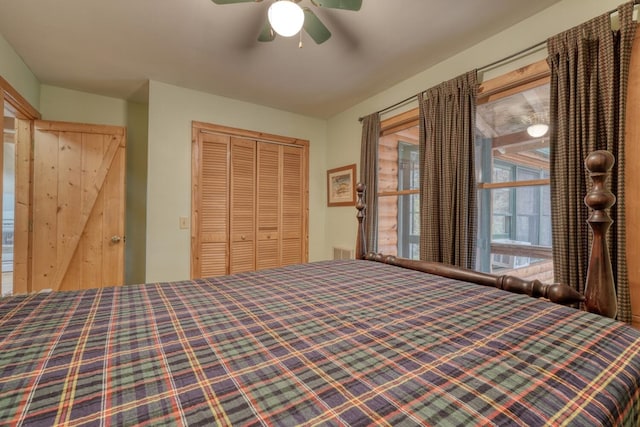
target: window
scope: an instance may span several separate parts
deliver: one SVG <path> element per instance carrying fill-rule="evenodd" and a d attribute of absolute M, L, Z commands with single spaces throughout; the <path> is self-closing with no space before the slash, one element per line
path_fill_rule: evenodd
<path fill-rule="evenodd" d="M 419 194 L 415 193 L 398 195 L 398 254 L 404 258 L 419 259 L 419 237 L 420 217 Z M 398 189 L 404 191 L 419 190 L 419 153 L 417 144 L 398 141 Z"/>
<path fill-rule="evenodd" d="M 488 99 L 482 99 L 478 102 L 476 120 L 476 166 L 478 177 L 479 224 L 478 239 L 478 270 L 487 272 L 513 275 L 528 279 L 539 279 L 546 282 L 553 281 L 549 178 L 549 143 L 547 134 L 531 136 L 527 129 L 533 124 L 548 124 L 549 94 L 548 79 L 542 78 L 522 85 L 509 85 L 509 89 L 502 93 L 498 90 Z"/>
<path fill-rule="evenodd" d="M 543 60 L 483 83 L 479 90 L 476 120 L 476 165 L 478 188 L 478 258 L 477 270 L 537 279 L 548 282 L 553 281 L 550 208 L 548 135 L 531 137 L 526 131 L 530 125 L 548 123 L 549 97 L 549 67 Z M 379 145 L 378 186 L 378 252 L 414 259 L 419 259 L 420 212 L 419 187 L 419 112 L 417 108 L 382 121 Z"/>
<path fill-rule="evenodd" d="M 420 208 L 419 193 L 419 152 L 418 148 L 419 130 L 417 122 L 418 114 L 417 109 L 382 122 L 382 132 L 379 142 L 378 191 L 378 251 L 387 254 L 413 259 L 419 259 L 419 235 L 420 219 L 419 212 Z"/>

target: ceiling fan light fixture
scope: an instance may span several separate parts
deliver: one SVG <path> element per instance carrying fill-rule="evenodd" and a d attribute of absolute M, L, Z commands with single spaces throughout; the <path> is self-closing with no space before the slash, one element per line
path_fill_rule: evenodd
<path fill-rule="evenodd" d="M 527 133 L 532 137 L 536 138 L 544 136 L 548 131 L 549 127 L 546 123 L 536 123 L 529 125 L 527 128 Z"/>
<path fill-rule="evenodd" d="M 275 2 L 268 8 L 268 19 L 271 26 L 278 35 L 285 37 L 291 37 L 300 32 L 304 23 L 304 13 L 301 7 L 295 3 L 289 0 L 280 0 Z"/>

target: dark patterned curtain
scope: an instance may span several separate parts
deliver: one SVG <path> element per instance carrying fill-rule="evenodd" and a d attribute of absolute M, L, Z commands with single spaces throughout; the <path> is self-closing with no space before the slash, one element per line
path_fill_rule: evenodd
<path fill-rule="evenodd" d="M 556 281 L 574 286 L 580 291 L 584 291 L 589 255 L 590 230 L 586 221 L 589 215 L 588 209 L 582 202 L 591 184 L 583 161 L 588 153 L 597 149 L 609 150 L 615 157 L 616 163 L 609 181 L 611 190 L 618 199 L 610 213 L 614 223 L 610 230 L 608 239 L 615 280 L 617 284 L 618 319 L 631 323 L 631 312 L 625 253 L 624 134 L 627 82 L 632 43 L 636 25 L 632 20 L 633 2 L 618 7 L 620 29 L 613 31 L 609 12 L 585 23 L 548 39 L 549 63 L 551 70 L 551 102 L 550 167 L 554 271 Z"/>
<path fill-rule="evenodd" d="M 364 224 L 366 244 L 366 252 L 377 251 L 378 200 L 377 170 L 378 172 L 378 143 L 380 132 L 380 120 L 378 112 L 363 118 L 362 125 L 361 156 L 360 161 L 360 182 L 366 185 L 365 193 L 366 213 Z"/>
<path fill-rule="evenodd" d="M 477 212 L 474 164 L 474 138 L 477 84 L 477 74 L 474 70 L 430 89 L 418 95 L 420 114 L 420 159 L 421 175 L 420 179 L 421 219 L 420 253 L 423 260 L 441 262 L 467 268 L 475 268 L 477 223 Z"/>

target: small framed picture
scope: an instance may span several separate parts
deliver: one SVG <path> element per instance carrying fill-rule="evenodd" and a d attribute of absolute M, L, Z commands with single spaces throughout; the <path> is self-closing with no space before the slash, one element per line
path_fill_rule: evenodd
<path fill-rule="evenodd" d="M 356 164 L 345 166 L 333 169 L 327 171 L 327 182 L 328 206 L 351 206 L 355 205 L 355 184 Z"/>

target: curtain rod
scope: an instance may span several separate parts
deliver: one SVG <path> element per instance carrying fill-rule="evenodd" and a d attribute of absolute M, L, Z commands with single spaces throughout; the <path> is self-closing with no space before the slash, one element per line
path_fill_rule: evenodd
<path fill-rule="evenodd" d="M 481 71 L 492 68 L 497 65 L 536 49 L 546 44 L 546 40 L 545 40 L 508 56 L 500 59 L 481 67 L 476 70 Z M 374 114 L 378 114 L 383 113 L 387 111 L 392 110 L 412 100 L 419 95 L 415 94 L 400 101 L 390 106 L 384 108 L 373 113 Z M 364 117 L 359 117 L 358 121 L 362 122 L 364 119 Z"/>
<path fill-rule="evenodd" d="M 483 71 L 494 67 L 497 65 L 512 59 L 541 47 L 547 43 L 546 39 L 545 41 L 539 42 L 529 47 L 508 56 L 495 61 L 491 63 L 481 67 L 476 70 Z M 415 94 L 400 101 L 390 106 L 384 108 L 373 113 L 374 114 L 380 114 L 394 109 L 412 100 L 419 95 Z M 610 14 L 616 13 L 619 10 L 616 8 L 607 12 Z M 634 0 L 633 2 L 636 7 L 639 3 L 640 5 L 640 0 Z M 364 117 L 359 117 L 358 121 L 362 122 L 364 119 Z"/>

